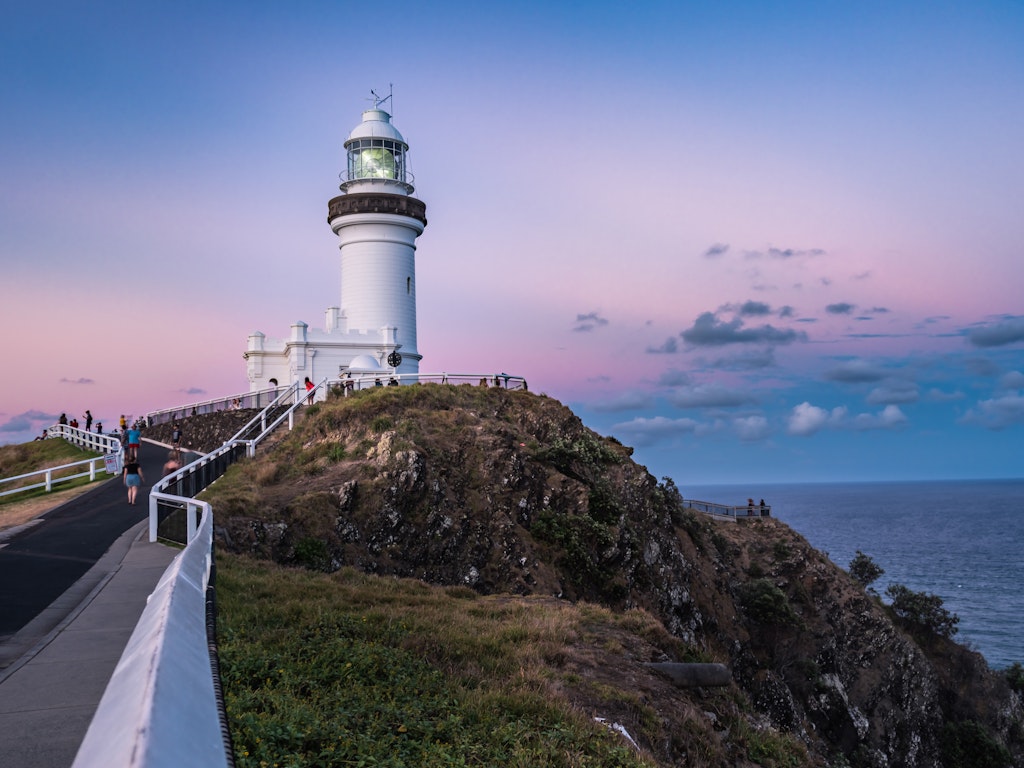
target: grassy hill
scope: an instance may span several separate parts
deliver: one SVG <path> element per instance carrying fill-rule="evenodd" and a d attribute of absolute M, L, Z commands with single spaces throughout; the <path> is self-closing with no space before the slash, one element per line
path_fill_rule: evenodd
<path fill-rule="evenodd" d="M 373 390 L 308 408 L 296 429 L 227 474 L 207 492 L 216 514 L 221 580 L 222 663 L 241 765 L 473 765 L 930 766 L 1022 764 L 1021 698 L 972 651 L 900 618 L 787 526 L 772 518 L 717 523 L 687 508 L 670 480 L 658 481 L 630 459 L 631 449 L 590 432 L 566 407 L 546 397 L 492 388 L 427 385 Z M 647 665 L 660 661 L 724 663 L 733 681 L 722 688 L 677 688 Z"/>

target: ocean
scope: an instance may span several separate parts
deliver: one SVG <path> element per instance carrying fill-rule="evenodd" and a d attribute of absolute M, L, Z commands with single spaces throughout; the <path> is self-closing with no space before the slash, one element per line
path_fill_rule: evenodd
<path fill-rule="evenodd" d="M 1024 663 L 1024 479 L 1011 480 L 733 485 L 696 486 L 679 484 L 683 497 L 740 506 L 751 496 L 756 503 L 763 497 L 775 516 L 793 528 L 845 570 L 859 549 L 886 571 L 872 586 L 882 595 L 889 583 L 899 583 L 915 591 L 930 592 L 942 598 L 946 609 L 960 616 L 959 632 L 953 638 L 981 653 L 993 669 L 1004 669 L 1014 662 Z"/>

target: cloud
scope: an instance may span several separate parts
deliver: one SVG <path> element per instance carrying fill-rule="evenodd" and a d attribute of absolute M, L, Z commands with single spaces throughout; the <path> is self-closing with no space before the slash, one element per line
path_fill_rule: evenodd
<path fill-rule="evenodd" d="M 740 306 L 738 311 L 741 316 L 763 316 L 771 314 L 771 309 L 769 305 L 763 302 L 749 300 Z"/>
<path fill-rule="evenodd" d="M 661 416 L 650 418 L 639 417 L 627 422 L 623 422 L 612 426 L 612 431 L 626 436 L 629 441 L 635 445 L 649 445 L 662 440 L 696 432 L 699 427 L 699 422 L 689 418 L 671 419 Z"/>
<path fill-rule="evenodd" d="M 585 314 L 577 314 L 576 322 L 577 324 L 573 329 L 574 332 L 588 332 L 594 330 L 595 328 L 608 325 L 608 320 L 602 317 L 596 312 L 592 312 Z"/>
<path fill-rule="evenodd" d="M 676 386 L 688 384 L 690 380 L 690 376 L 686 372 L 675 369 L 669 369 L 661 374 L 658 380 L 658 384 L 664 386 Z"/>
<path fill-rule="evenodd" d="M 60 383 L 64 383 L 76 385 L 90 385 L 95 383 L 93 379 L 82 377 L 75 379 L 70 379 L 63 376 L 59 381 Z"/>
<path fill-rule="evenodd" d="M 189 387 L 181 390 L 184 394 L 189 395 L 201 395 L 206 394 L 206 390 L 198 387 Z"/>
<path fill-rule="evenodd" d="M 856 307 L 856 305 L 845 302 L 836 303 L 827 305 L 825 309 L 829 314 L 840 315 L 848 315 L 852 313 Z"/>
<path fill-rule="evenodd" d="M 822 249 L 809 249 L 805 250 L 788 248 L 786 249 L 773 248 L 768 249 L 767 255 L 772 258 L 783 259 L 789 259 L 799 257 L 811 257 L 824 255 L 826 252 Z"/>
<path fill-rule="evenodd" d="M 806 401 L 793 408 L 788 420 L 787 427 L 789 434 L 799 436 L 810 436 L 827 426 L 836 426 L 841 425 L 846 416 L 846 408 L 841 406 L 829 411 L 813 405 Z"/>
<path fill-rule="evenodd" d="M 35 431 L 44 426 L 50 426 L 56 423 L 58 419 L 58 415 L 35 410 L 30 410 L 14 416 L 6 422 L 0 425 L 0 432 L 20 432 Z"/>
<path fill-rule="evenodd" d="M 732 390 L 715 385 L 696 385 L 691 387 L 680 388 L 669 393 L 666 397 L 670 403 L 678 408 L 735 407 L 752 403 L 757 401 L 752 395 L 736 390 Z"/>
<path fill-rule="evenodd" d="M 932 388 L 926 392 L 925 396 L 928 401 L 935 402 L 947 402 L 964 399 L 965 395 L 959 391 L 949 392 L 945 392 L 936 388 Z"/>
<path fill-rule="evenodd" d="M 1006 373 L 999 378 L 998 383 L 999 390 L 1015 390 L 1024 389 L 1024 373 L 1015 370 Z"/>
<path fill-rule="evenodd" d="M 800 249 L 788 248 L 782 249 L 774 247 L 770 247 L 767 251 L 749 251 L 745 253 L 748 258 L 761 258 L 766 256 L 770 258 L 786 260 L 795 258 L 806 257 L 813 257 L 825 255 L 826 251 L 817 248 L 811 249 Z"/>
<path fill-rule="evenodd" d="M 1019 393 L 1009 393 L 991 399 L 980 401 L 975 408 L 968 411 L 960 421 L 962 423 L 979 425 L 989 429 L 997 431 L 1013 425 L 1024 424 L 1024 397 Z"/>
<path fill-rule="evenodd" d="M 795 310 L 792 306 L 786 305 L 778 309 L 778 317 L 783 319 L 793 317 L 795 314 Z"/>
<path fill-rule="evenodd" d="M 840 406 L 828 411 L 805 402 L 793 408 L 788 420 L 788 433 L 797 436 L 810 436 L 824 428 L 837 429 L 850 429 L 859 431 L 883 429 L 899 429 L 910 421 L 897 405 L 888 405 L 878 413 L 861 413 L 850 419 L 846 406 Z"/>
<path fill-rule="evenodd" d="M 593 402 L 589 404 L 590 409 L 596 412 L 616 412 L 653 407 L 653 399 L 649 394 L 635 391 L 627 391 L 609 399 Z"/>
<path fill-rule="evenodd" d="M 723 357 L 704 363 L 710 367 L 721 370 L 758 370 L 776 366 L 774 347 L 767 347 L 762 349 L 739 355 Z"/>
<path fill-rule="evenodd" d="M 739 439 L 745 442 L 751 442 L 761 440 L 767 437 L 770 432 L 768 421 L 764 416 L 754 415 L 755 416 L 739 417 L 733 420 L 733 428 Z"/>
<path fill-rule="evenodd" d="M 688 343 L 695 346 L 719 346 L 737 343 L 752 343 L 785 344 L 806 339 L 805 334 L 788 329 L 779 329 L 769 325 L 764 325 L 757 328 L 744 328 L 743 322 L 739 317 L 727 322 L 719 320 L 713 312 L 704 312 L 696 320 L 692 328 L 683 331 L 680 335 Z"/>
<path fill-rule="evenodd" d="M 678 350 L 678 344 L 675 337 L 669 337 L 663 344 L 658 347 L 649 346 L 645 350 L 646 353 L 651 354 L 675 354 Z"/>
<path fill-rule="evenodd" d="M 888 404 L 903 404 L 916 402 L 921 398 L 917 385 L 911 382 L 893 382 L 872 389 L 866 398 L 866 402 L 873 405 Z"/>
<path fill-rule="evenodd" d="M 844 383 L 866 383 L 879 381 L 886 378 L 889 374 L 883 369 L 877 367 L 860 358 L 841 363 L 823 373 L 823 379 Z"/>
<path fill-rule="evenodd" d="M 704 256 L 707 258 L 716 258 L 725 254 L 729 249 L 729 244 L 715 243 L 704 252 Z"/>
<path fill-rule="evenodd" d="M 887 405 L 879 414 L 869 414 L 865 413 L 859 414 L 852 420 L 852 428 L 859 430 L 884 429 L 892 429 L 901 427 L 908 423 L 908 419 L 897 405 Z"/>
<path fill-rule="evenodd" d="M 1018 317 L 1013 317 L 995 324 L 972 328 L 967 331 L 967 336 L 970 343 L 978 347 L 992 347 L 1003 346 L 1024 341 L 1024 318 Z"/>
<path fill-rule="evenodd" d="M 977 376 L 990 377 L 996 376 L 1000 371 L 999 365 L 995 362 L 987 358 L 969 358 L 964 362 L 969 372 Z"/>

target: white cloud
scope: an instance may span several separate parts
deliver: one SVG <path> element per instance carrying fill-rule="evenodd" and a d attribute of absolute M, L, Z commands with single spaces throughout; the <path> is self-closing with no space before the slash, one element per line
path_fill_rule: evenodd
<path fill-rule="evenodd" d="M 699 422 L 689 418 L 672 419 L 661 416 L 650 418 L 638 417 L 626 422 L 619 423 L 612 426 L 612 432 L 626 436 L 628 440 L 637 445 L 649 445 L 664 439 L 695 433 L 699 427 Z"/>
<path fill-rule="evenodd" d="M 853 428 L 860 430 L 881 429 L 892 429 L 900 427 L 908 423 L 908 419 L 897 405 L 888 405 L 879 414 L 872 414 L 866 413 L 858 414 L 852 423 Z"/>
<path fill-rule="evenodd" d="M 835 408 L 831 412 L 813 405 L 806 401 L 793 408 L 788 421 L 788 432 L 793 435 L 804 436 L 812 435 L 826 426 L 833 426 L 841 424 L 848 410 L 842 406 Z"/>
<path fill-rule="evenodd" d="M 770 432 L 768 420 L 764 416 L 756 415 L 755 416 L 739 417 L 733 420 L 733 428 L 738 437 L 742 440 L 748 442 L 757 441 L 766 438 Z"/>
<path fill-rule="evenodd" d="M 1017 424 L 1024 424 L 1024 396 L 1018 393 L 1013 393 L 978 402 L 976 409 L 969 410 L 961 420 L 961 423 L 976 424 L 994 430 L 999 430 Z"/>

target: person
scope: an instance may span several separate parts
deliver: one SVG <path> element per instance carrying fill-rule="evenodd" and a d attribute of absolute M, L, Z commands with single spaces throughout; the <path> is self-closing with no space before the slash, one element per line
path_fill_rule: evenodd
<path fill-rule="evenodd" d="M 127 430 L 127 435 L 128 455 L 133 460 L 137 460 L 140 441 L 141 431 L 137 425 L 133 425 L 131 429 Z"/>
<path fill-rule="evenodd" d="M 62 413 L 59 418 L 58 423 L 61 425 L 68 425 L 68 420 L 65 413 Z"/>
<path fill-rule="evenodd" d="M 98 421 L 97 420 L 96 427 L 96 434 L 101 434 L 103 433 L 102 422 Z"/>
<path fill-rule="evenodd" d="M 179 451 L 182 437 L 182 431 L 179 424 L 176 422 L 174 422 L 172 432 L 172 443 L 175 451 Z"/>
<path fill-rule="evenodd" d="M 308 405 L 312 405 L 314 397 L 313 391 L 315 386 L 308 377 L 305 377 L 304 382 L 306 390 L 309 393 L 307 401 Z"/>
<path fill-rule="evenodd" d="M 70 427 L 74 429 L 78 429 L 79 427 L 79 423 L 76 418 L 72 418 L 69 424 Z"/>
<path fill-rule="evenodd" d="M 748 498 L 748 516 L 753 516 L 754 512 L 754 503 L 752 498 Z"/>
<path fill-rule="evenodd" d="M 87 409 L 85 413 L 85 432 L 91 432 L 91 429 L 93 421 L 93 417 L 90 410 Z"/>
<path fill-rule="evenodd" d="M 399 386 L 399 383 L 396 378 L 392 377 L 390 377 L 388 384 L 388 386 Z"/>
<path fill-rule="evenodd" d="M 121 413 L 119 423 L 119 427 L 123 434 L 127 428 L 127 423 L 125 415 Z"/>
<path fill-rule="evenodd" d="M 764 499 L 762 498 L 760 499 L 759 508 L 760 516 L 764 518 L 766 510 L 766 505 Z"/>
<path fill-rule="evenodd" d="M 36 441 L 46 440 L 48 436 L 47 431 L 48 430 L 44 429 L 43 428 L 41 436 L 38 437 L 33 440 Z"/>
<path fill-rule="evenodd" d="M 163 465 L 162 476 L 165 477 L 181 468 L 180 454 L 177 450 L 169 452 L 167 462 Z"/>
<path fill-rule="evenodd" d="M 138 490 L 144 480 L 144 476 L 141 467 L 136 458 L 131 458 L 125 465 L 123 471 L 123 481 L 128 490 L 128 501 L 130 505 L 135 505 Z"/>

